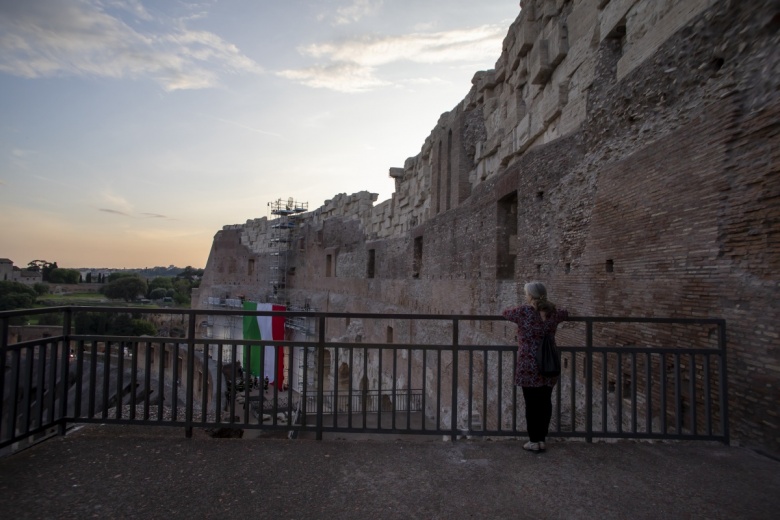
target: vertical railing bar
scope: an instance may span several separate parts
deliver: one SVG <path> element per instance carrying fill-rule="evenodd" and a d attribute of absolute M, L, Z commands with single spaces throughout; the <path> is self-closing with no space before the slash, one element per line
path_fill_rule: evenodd
<path fill-rule="evenodd" d="M 73 418 L 76 419 L 80 418 L 82 410 L 83 386 L 83 367 L 84 357 L 83 353 L 84 349 L 84 340 L 79 340 L 76 345 L 76 355 L 75 359 L 76 367 L 76 384 L 74 400 L 74 411 Z"/>
<path fill-rule="evenodd" d="M 323 436 L 323 414 L 324 382 L 324 368 L 325 346 L 325 328 L 326 322 L 325 315 L 321 315 L 319 318 L 318 343 L 317 347 L 318 355 L 318 364 L 317 368 L 318 374 L 317 409 L 316 436 L 316 440 L 322 440 Z"/>
<path fill-rule="evenodd" d="M 88 418 L 92 419 L 95 415 L 95 411 L 97 395 L 97 361 L 98 356 L 97 347 L 97 341 L 93 339 L 91 342 L 90 365 L 89 390 L 88 405 Z"/>
<path fill-rule="evenodd" d="M 355 346 L 353 345 L 349 347 L 349 362 L 348 385 L 348 392 L 347 415 L 348 413 L 347 422 L 348 429 L 352 429 L 353 425 L 352 414 L 353 416 L 353 382 L 352 384 L 354 373 L 354 352 Z"/>
<path fill-rule="evenodd" d="M 221 424 L 222 420 L 223 410 L 222 398 L 223 394 L 222 389 L 222 383 L 224 378 L 223 361 L 223 343 L 217 343 L 217 357 L 215 371 L 217 380 L 216 383 L 216 390 L 215 392 L 217 401 L 215 407 L 215 419 L 217 424 Z M 227 408 L 230 399 L 226 397 L 226 401 L 224 408 Z"/>
<path fill-rule="evenodd" d="M 411 400 L 412 388 L 412 360 L 413 352 L 410 344 L 407 349 L 407 404 L 406 402 L 407 421 L 406 422 L 408 431 L 412 429 L 411 418 L 412 398 Z"/>
<path fill-rule="evenodd" d="M 252 356 L 253 346 L 244 344 L 243 347 L 243 377 L 242 382 L 244 390 L 243 423 L 245 425 L 249 424 L 249 414 L 251 405 L 249 400 L 251 388 L 251 384 L 248 384 L 251 377 Z M 262 414 L 260 418 L 262 424 Z M 264 350 L 263 346 L 260 350 Z"/>
<path fill-rule="evenodd" d="M 423 349 L 421 350 L 422 358 L 422 374 L 421 379 L 422 383 L 421 408 L 421 427 L 422 431 L 426 431 L 426 405 L 427 383 L 427 362 L 429 351 Z"/>
<path fill-rule="evenodd" d="M 124 348 L 125 342 L 123 341 L 118 342 L 117 363 L 117 382 L 116 386 L 117 406 L 115 414 L 115 418 L 118 420 L 122 418 L 123 412 L 122 402 L 123 400 L 123 394 L 124 380 L 123 376 L 124 366 Z"/>
<path fill-rule="evenodd" d="M 607 409 L 608 407 L 608 353 L 604 350 L 602 353 L 602 366 L 601 370 L 602 374 L 601 397 L 601 409 L 602 417 L 601 430 L 603 434 L 607 434 L 609 430 L 608 425 Z"/>
<path fill-rule="evenodd" d="M 308 382 L 309 374 L 308 365 L 309 361 L 310 347 L 306 346 L 303 349 L 303 355 L 302 359 L 303 367 L 303 377 L 301 399 L 301 403 L 300 407 L 302 411 L 301 420 L 301 426 L 306 427 L 306 420 L 308 412 Z"/>
<path fill-rule="evenodd" d="M 725 444 L 728 445 L 730 441 L 728 411 L 728 387 L 727 383 L 728 379 L 727 360 L 726 341 L 727 337 L 726 332 L 726 324 L 725 320 L 720 320 L 718 324 L 719 336 L 718 334 L 719 364 L 720 386 L 719 396 L 720 402 L 721 433 L 722 432 Z"/>
<path fill-rule="evenodd" d="M 571 373 L 570 396 L 571 422 L 571 432 L 576 432 L 577 428 L 576 427 L 576 389 L 577 367 L 576 359 L 577 359 L 575 352 L 570 352 L 571 360 Z M 560 418 L 563 411 L 559 409 L 558 413 Z M 557 386 L 561 386 L 560 381 Z M 564 376 L 562 372 L 561 377 Z"/>
<path fill-rule="evenodd" d="M 338 425 L 339 404 L 338 393 L 339 380 L 338 382 L 338 370 L 339 348 L 337 345 L 333 347 L 334 349 L 334 354 L 331 360 L 331 372 L 333 376 L 333 395 L 332 410 L 333 416 L 332 427 L 337 429 Z"/>
<path fill-rule="evenodd" d="M 47 343 L 43 342 L 37 346 L 38 357 L 37 360 L 35 409 L 28 419 L 28 425 L 32 425 L 33 428 L 43 426 L 45 384 L 45 380 L 46 370 L 45 372 L 46 361 Z"/>
<path fill-rule="evenodd" d="M 130 394 L 130 407 L 129 418 L 131 421 L 136 419 L 137 394 L 138 376 L 138 341 L 133 341 L 131 345 L 131 371 Z"/>
<path fill-rule="evenodd" d="M 616 400 L 616 422 L 618 434 L 622 434 L 623 430 L 622 426 L 623 422 L 623 403 L 622 386 L 623 384 L 622 377 L 623 359 L 622 352 L 618 351 L 617 353 L 616 366 L 616 386 L 615 390 Z"/>
<path fill-rule="evenodd" d="M 637 369 L 636 365 L 637 361 L 636 352 L 631 352 L 631 394 L 632 418 L 631 416 L 632 424 L 632 433 L 637 434 L 638 407 L 637 394 Z"/>
<path fill-rule="evenodd" d="M 561 384 L 557 384 L 553 391 L 555 392 L 557 422 L 556 429 L 557 434 L 562 432 L 562 393 Z"/>
<path fill-rule="evenodd" d="M 104 419 L 108 418 L 110 379 L 110 354 L 112 342 L 111 340 L 106 340 L 104 348 L 103 365 L 103 390 L 101 408 L 101 417 Z"/>
<path fill-rule="evenodd" d="M 381 430 L 382 416 L 382 385 L 383 363 L 383 350 L 380 348 L 377 349 L 378 359 L 378 378 L 377 401 L 377 428 Z"/>
<path fill-rule="evenodd" d="M 159 356 L 158 365 L 158 384 L 157 407 L 157 421 L 159 422 L 163 420 L 164 416 L 164 386 L 165 374 L 166 344 L 163 340 L 158 345 Z"/>
<path fill-rule="evenodd" d="M 592 321 L 588 320 L 586 323 L 586 352 L 585 357 L 587 381 L 585 383 L 585 390 L 586 394 L 585 398 L 586 414 L 586 442 L 592 443 L 593 439 L 593 404 L 592 400 L 593 388 L 593 354 L 592 350 L 593 344 L 593 336 Z"/>
<path fill-rule="evenodd" d="M 472 405 L 474 392 L 473 385 L 473 362 L 474 352 L 471 348 L 466 351 L 468 358 L 468 382 L 467 401 L 466 430 L 470 435 L 471 430 L 472 412 L 473 414 Z"/>
<path fill-rule="evenodd" d="M 675 385 L 675 414 L 676 432 L 678 436 L 682 433 L 682 414 L 681 387 L 680 356 L 677 352 L 674 355 Z"/>
<path fill-rule="evenodd" d="M 193 433 L 194 393 L 195 347 L 196 346 L 195 335 L 197 315 L 192 311 L 188 311 L 187 316 L 188 320 L 187 343 L 187 348 L 188 352 L 187 359 L 187 372 L 185 410 L 185 434 L 186 438 L 191 438 Z M 203 354 L 204 362 L 203 366 L 205 366 L 205 359 L 207 356 L 205 345 Z M 204 409 L 201 413 L 206 413 Z"/>
<path fill-rule="evenodd" d="M 518 356 L 518 348 L 515 348 L 511 351 L 512 355 L 512 365 L 513 369 L 511 377 L 512 385 L 512 429 L 513 433 L 517 433 L 518 423 L 517 425 L 518 405 L 517 399 L 518 391 L 518 386 L 515 384 L 516 380 L 516 375 Z"/>
<path fill-rule="evenodd" d="M 151 341 L 147 341 L 144 343 L 145 347 L 145 359 L 144 361 L 145 369 L 143 415 L 143 421 L 148 421 L 150 416 L 151 396 L 151 365 L 153 358 L 153 349 Z"/>
<path fill-rule="evenodd" d="M 9 348 L 9 319 L 4 317 L 0 317 L 0 364 L 3 368 L 0 372 L 0 440 L 5 440 L 3 433 L 3 420 L 5 409 L 4 404 L 7 398 L 9 403 L 15 403 L 17 399 L 16 392 L 16 385 L 10 386 L 9 396 L 4 394 L 5 388 L 5 367 L 11 367 L 13 362 L 8 360 Z M 8 439 L 14 439 L 14 431 L 8 432 Z"/>
<path fill-rule="evenodd" d="M 59 369 L 59 359 L 58 355 L 59 349 L 58 347 L 59 343 L 53 341 L 48 344 L 50 345 L 48 357 L 49 357 L 49 375 L 48 394 L 46 407 L 47 411 L 46 426 L 47 428 L 55 423 L 57 395 L 58 391 L 57 378 L 57 373 Z"/>
<path fill-rule="evenodd" d="M 207 421 L 207 416 L 209 391 L 210 387 L 209 382 L 209 376 L 210 372 L 209 367 L 209 361 L 210 357 L 208 349 L 209 347 L 207 343 L 203 343 L 203 356 L 201 382 L 201 417 L 199 422 L 204 425 Z M 215 408 L 216 413 L 219 414 L 219 408 Z"/>
<path fill-rule="evenodd" d="M 361 396 L 362 418 L 362 428 L 367 429 L 367 421 L 368 407 L 370 396 L 370 390 L 368 387 L 368 380 L 367 376 L 368 372 L 368 362 L 369 350 L 367 347 L 363 347 L 363 376 L 361 379 Z M 362 381 L 366 381 L 366 386 L 363 387 Z"/>
<path fill-rule="evenodd" d="M 27 372 L 23 382 L 23 396 L 20 422 L 21 424 L 21 433 L 26 434 L 29 432 L 30 428 L 31 412 L 30 408 L 31 404 L 31 396 L 30 396 L 34 372 L 33 368 L 34 364 L 34 347 L 31 346 L 26 349 L 28 353 L 25 357 L 24 371 Z"/>
<path fill-rule="evenodd" d="M 18 394 L 19 390 L 21 373 L 21 349 L 16 349 L 11 352 L 11 362 L 12 372 L 11 387 L 10 404 L 11 408 L 8 435 L 9 438 L 16 438 L 17 420 L 19 411 L 18 406 L 19 398 Z M 7 337 L 7 331 L 4 337 Z"/>
<path fill-rule="evenodd" d="M 58 435 L 64 435 L 66 431 L 68 415 L 69 396 L 70 366 L 71 361 L 70 350 L 71 321 L 72 317 L 70 308 L 63 310 L 63 333 L 61 363 L 62 367 L 61 376 L 61 391 Z M 2 417 L 2 410 L 0 410 L 0 417 Z M 1 384 L 0 388 L 4 388 Z"/>
<path fill-rule="evenodd" d="M 652 353 L 645 353 L 645 382 L 646 380 L 645 389 L 645 432 L 652 435 L 652 387 L 653 389 L 652 380 Z"/>
<path fill-rule="evenodd" d="M 497 392 L 497 416 L 496 429 L 500 432 L 504 431 L 503 426 L 503 413 L 502 409 L 503 401 L 502 397 L 503 395 L 504 378 L 503 373 L 503 361 L 505 354 L 502 349 L 498 349 L 496 353 L 498 366 L 497 367 L 497 382 L 496 386 Z"/>
<path fill-rule="evenodd" d="M 392 367 L 392 385 L 391 412 L 392 410 L 391 427 L 394 432 L 396 429 L 396 417 L 397 409 L 396 411 L 397 389 L 397 351 L 395 347 L 389 347 L 391 348 L 390 352 L 392 353 L 393 362 Z"/>
<path fill-rule="evenodd" d="M 442 400 L 441 389 L 442 367 L 442 349 L 436 349 L 437 363 L 437 375 L 436 382 L 437 386 L 436 397 L 436 431 L 440 431 L 442 427 L 441 418 Z"/>
<path fill-rule="evenodd" d="M 666 354 L 661 352 L 659 366 L 661 379 L 660 384 L 660 399 L 661 421 L 661 434 L 666 437 L 667 433 L 667 377 Z"/>
<path fill-rule="evenodd" d="M 229 389 L 229 413 L 230 415 L 228 424 L 235 424 L 235 411 L 237 392 L 237 376 L 236 371 L 237 349 L 237 344 L 231 344 L 230 376 Z"/>
<path fill-rule="evenodd" d="M 703 387 L 705 414 L 705 421 L 707 436 L 711 437 L 713 433 L 712 428 L 711 405 L 710 371 L 710 354 L 706 354 L 704 357 L 703 382 Z"/>
<path fill-rule="evenodd" d="M 689 417 L 691 426 L 691 432 L 694 436 L 698 435 L 696 412 L 696 398 L 695 381 L 696 383 L 695 373 L 696 361 L 694 353 L 690 353 L 689 381 L 690 409 L 690 413 Z"/>
<path fill-rule="evenodd" d="M 484 435 L 487 430 L 487 426 L 488 422 L 487 418 L 488 414 L 487 396 L 488 390 L 488 377 L 487 379 L 489 357 L 487 349 L 483 349 L 483 368 L 482 372 L 483 386 L 482 397 L 483 395 L 482 404 L 482 413 L 481 417 L 482 435 Z"/>
<path fill-rule="evenodd" d="M 178 419 L 178 389 L 181 376 L 179 372 L 179 357 L 180 349 L 178 341 L 172 341 L 171 347 L 172 351 L 171 355 L 172 373 L 171 388 L 172 392 L 171 397 L 171 421 L 175 423 Z"/>
<path fill-rule="evenodd" d="M 451 441 L 455 441 L 457 437 L 457 400 L 458 388 L 459 370 L 458 366 L 459 362 L 459 318 L 452 318 L 452 334 L 453 376 L 451 382 L 451 430 Z"/>

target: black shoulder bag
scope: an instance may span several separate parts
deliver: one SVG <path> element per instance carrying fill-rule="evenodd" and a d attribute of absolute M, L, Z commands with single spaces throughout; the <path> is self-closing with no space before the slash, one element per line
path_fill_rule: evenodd
<path fill-rule="evenodd" d="M 536 359 L 539 370 L 542 376 L 549 377 L 559 376 L 561 372 L 561 367 L 560 356 L 554 344 L 552 335 L 548 333 L 544 335 L 540 348 L 537 351 Z"/>

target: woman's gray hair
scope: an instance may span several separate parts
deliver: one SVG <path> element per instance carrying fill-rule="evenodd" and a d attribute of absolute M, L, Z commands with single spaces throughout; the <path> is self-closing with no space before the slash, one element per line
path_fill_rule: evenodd
<path fill-rule="evenodd" d="M 547 299 L 547 290 L 544 284 L 539 281 L 532 281 L 524 284 L 524 290 L 525 294 L 531 297 L 534 306 L 538 311 L 547 313 L 554 312 L 556 308 L 554 304 Z"/>
<path fill-rule="evenodd" d="M 534 300 L 542 300 L 546 299 L 547 295 L 547 290 L 543 283 L 539 281 L 532 281 L 525 284 L 524 289 L 525 294 L 529 295 Z"/>

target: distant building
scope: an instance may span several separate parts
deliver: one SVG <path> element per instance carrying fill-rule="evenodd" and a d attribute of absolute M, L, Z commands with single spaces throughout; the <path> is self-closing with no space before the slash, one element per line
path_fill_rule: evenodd
<path fill-rule="evenodd" d="M 13 279 L 14 268 L 13 263 L 10 259 L 4 258 L 0 258 L 0 281 L 12 281 Z"/>

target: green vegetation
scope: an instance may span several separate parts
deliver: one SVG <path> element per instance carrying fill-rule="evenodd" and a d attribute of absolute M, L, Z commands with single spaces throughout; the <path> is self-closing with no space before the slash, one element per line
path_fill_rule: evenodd
<path fill-rule="evenodd" d="M 31 308 L 35 302 L 38 295 L 34 288 L 18 282 L 10 281 L 0 281 L 0 311 L 5 310 L 11 310 L 23 308 Z"/>

